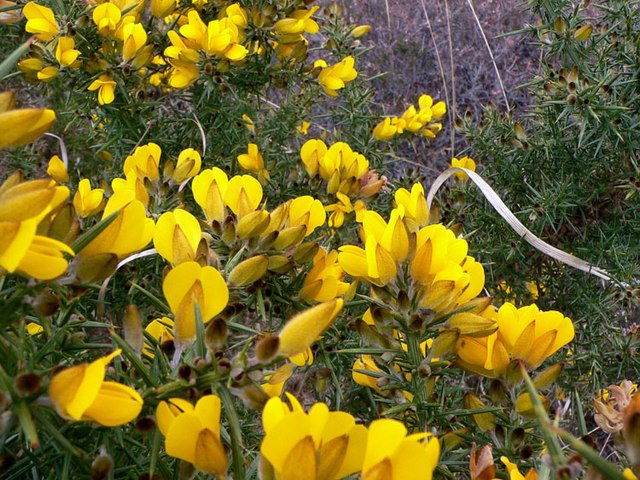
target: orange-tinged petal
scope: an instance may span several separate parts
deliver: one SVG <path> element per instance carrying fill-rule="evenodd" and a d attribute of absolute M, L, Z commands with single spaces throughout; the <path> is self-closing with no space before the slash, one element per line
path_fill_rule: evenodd
<path fill-rule="evenodd" d="M 222 477 L 226 471 L 228 462 L 226 454 L 218 435 L 207 428 L 202 430 L 198 433 L 195 448 L 195 461 L 193 462 L 197 469 L 219 477 Z"/>
<path fill-rule="evenodd" d="M 310 436 L 306 436 L 294 446 L 287 456 L 282 467 L 280 479 L 285 480 L 296 480 L 300 479 L 317 480 L 317 462 L 316 453 L 313 440 Z"/>

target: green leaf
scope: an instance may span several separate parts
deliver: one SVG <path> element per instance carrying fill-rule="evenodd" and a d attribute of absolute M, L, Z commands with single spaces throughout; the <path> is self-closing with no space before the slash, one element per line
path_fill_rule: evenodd
<path fill-rule="evenodd" d="M 35 38 L 35 35 L 22 44 L 17 48 L 7 57 L 0 64 L 0 81 L 10 74 L 14 67 L 22 56 L 27 53 L 31 45 Z"/>
<path fill-rule="evenodd" d="M 89 244 L 115 220 L 119 213 L 120 212 L 114 212 L 114 213 L 105 218 L 95 225 L 88 230 L 74 241 L 70 247 L 77 254 L 79 253 Z"/>

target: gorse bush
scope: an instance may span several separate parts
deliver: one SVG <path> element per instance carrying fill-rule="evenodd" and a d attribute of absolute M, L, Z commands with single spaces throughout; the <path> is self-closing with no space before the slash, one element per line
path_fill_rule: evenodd
<path fill-rule="evenodd" d="M 565 418 L 568 394 L 583 413 L 579 390 L 566 394 L 561 388 L 563 370 L 584 368 L 583 353 L 577 346 L 564 363 L 557 354 L 585 330 L 566 316 L 561 287 L 533 266 L 526 271 L 531 296 L 545 303 L 523 304 L 523 294 L 507 300 L 509 261 L 503 254 L 504 234 L 468 235 L 470 244 L 457 226 L 440 222 L 475 208 L 471 228 L 482 226 L 481 200 L 434 205 L 421 182 L 396 186 L 383 160 L 399 142 L 436 138 L 446 120 L 446 104 L 424 93 L 400 115 L 384 117 L 373 102 L 368 80 L 357 68 L 368 26 L 347 23 L 335 2 L 322 8 L 311 1 L 178 1 L 42 2 L 0 2 L 3 61 L 0 78 L 17 91 L 0 93 L 0 133 L 4 181 L 0 187 L 1 274 L 0 463 L 4 478 L 233 478 L 292 479 L 573 478 L 584 469 L 593 478 L 631 479 L 638 466 L 638 401 L 633 384 L 617 375 L 595 404 L 597 425 L 627 442 L 615 465 L 599 455 Z M 612 165 L 598 159 L 598 153 L 619 151 L 626 139 L 619 130 L 594 133 L 587 122 L 624 116 L 629 134 L 637 126 L 628 111 L 584 100 L 609 72 L 584 72 L 567 64 L 546 90 L 557 96 L 565 85 L 575 102 L 549 100 L 531 118 L 542 131 L 527 137 L 523 126 L 494 112 L 482 128 L 462 125 L 482 158 L 507 148 L 530 155 L 519 168 L 534 168 L 537 149 L 557 149 L 570 156 L 569 139 L 594 154 L 581 166 L 561 167 L 573 173 L 587 169 L 596 177 L 568 193 L 548 192 L 549 220 L 574 218 L 568 207 L 584 207 L 594 182 L 628 180 L 628 170 L 612 179 Z M 572 18 L 552 21 L 557 35 L 550 54 L 595 60 L 601 45 L 586 53 L 581 45 L 596 33 Z M 448 199 L 467 193 L 477 162 L 462 156 L 451 159 L 455 181 Z M 564 149 L 551 143 L 565 138 L 543 128 L 582 128 L 583 135 L 566 134 Z M 604 15 L 637 24 L 636 10 L 612 10 Z M 632 88 L 618 76 L 605 84 L 612 92 Z M 621 74 L 628 70 L 626 60 L 602 53 Z M 633 164 L 633 145 L 623 154 L 625 169 Z M 47 108 L 16 108 L 16 102 L 42 104 Z M 557 176 L 557 189 L 573 183 Z M 549 233 L 531 218 L 537 234 Z M 625 202 L 636 198 L 625 186 Z"/>

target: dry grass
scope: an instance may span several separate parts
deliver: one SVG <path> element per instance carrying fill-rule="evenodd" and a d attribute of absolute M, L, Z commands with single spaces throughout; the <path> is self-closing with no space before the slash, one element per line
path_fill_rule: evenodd
<path fill-rule="evenodd" d="M 505 103 L 495 68 L 469 4 L 464 0 L 424 0 L 424 11 L 421 0 L 377 0 L 348 2 L 345 6 L 350 18 L 356 23 L 373 25 L 372 32 L 362 41 L 375 47 L 366 54 L 360 68 L 372 76 L 380 72 L 387 73 L 373 81 L 377 100 L 389 114 L 400 113 L 409 103 L 417 101 L 420 94 L 429 93 L 436 99 L 449 99 L 449 115 L 444 130 L 430 149 L 429 158 L 418 158 L 428 166 L 440 169 L 447 164 L 451 155 L 451 126 L 454 111 L 452 99 L 456 97 L 455 110 L 459 116 L 468 111 L 477 118 L 481 106 L 491 102 L 505 109 Z M 531 78 L 539 63 L 539 51 L 520 35 L 503 36 L 509 32 L 523 28 L 530 19 L 524 9 L 525 3 L 505 0 L 484 0 L 473 5 L 494 55 L 497 68 L 500 72 L 511 109 L 521 107 L 529 102 L 527 91 L 518 87 Z M 465 147 L 458 135 L 455 144 L 455 155 Z M 436 48 L 440 56 L 445 78 L 447 93 L 438 63 Z M 455 68 L 453 82 L 451 72 L 451 56 Z M 447 17 L 450 25 L 450 38 Z"/>

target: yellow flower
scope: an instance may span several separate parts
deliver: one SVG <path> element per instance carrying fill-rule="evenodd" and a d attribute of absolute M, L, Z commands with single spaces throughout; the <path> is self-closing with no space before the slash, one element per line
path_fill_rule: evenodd
<path fill-rule="evenodd" d="M 166 342 L 174 339 L 173 331 L 174 321 L 167 317 L 162 317 L 158 319 L 155 319 L 145 327 L 145 332 L 150 336 L 155 339 L 158 345 L 161 346 Z M 153 358 L 154 354 L 154 346 L 147 341 L 144 346 L 143 353 L 144 353 Z"/>
<path fill-rule="evenodd" d="M 106 367 L 114 357 L 120 354 L 121 350 L 117 350 L 111 354 L 100 358 L 89 364 L 83 364 L 68 368 L 55 375 L 51 381 L 48 392 L 54 406 L 61 416 L 75 420 L 90 420 L 105 426 L 116 426 L 125 424 L 136 418 L 140 412 L 143 405 L 143 401 L 139 394 L 131 388 L 119 383 L 104 380 Z"/>
<path fill-rule="evenodd" d="M 145 207 L 140 201 L 136 200 L 134 192 L 126 190 L 114 193 L 108 201 L 103 212 L 102 220 L 114 213 L 119 212 L 118 216 L 93 240 L 80 252 L 80 256 L 86 258 L 102 254 L 112 254 L 121 259 L 146 246 L 152 239 L 155 225 L 153 219 L 147 218 Z"/>
<path fill-rule="evenodd" d="M 248 15 L 246 10 L 238 3 L 234 3 L 225 8 L 223 12 L 220 13 L 221 18 L 226 17 L 230 19 L 234 24 L 240 28 L 245 28 L 248 24 Z"/>
<path fill-rule="evenodd" d="M 29 335 L 34 336 L 39 334 L 43 332 L 44 331 L 44 327 L 34 322 L 30 322 L 26 324 L 26 329 L 29 334 Z"/>
<path fill-rule="evenodd" d="M 474 160 L 466 156 L 459 159 L 455 157 L 452 158 L 450 167 L 464 168 L 475 172 L 476 168 L 476 164 Z M 469 178 L 468 174 L 464 172 L 456 172 L 454 175 L 455 178 L 461 181 L 466 180 Z"/>
<path fill-rule="evenodd" d="M 395 193 L 395 203 L 396 207 L 401 205 L 404 209 L 404 214 L 403 221 L 409 232 L 416 232 L 421 228 L 428 224 L 429 216 L 429 211 L 422 184 L 416 182 L 413 186 L 410 192 L 403 188 L 398 189 Z"/>
<path fill-rule="evenodd" d="M 258 149 L 257 145 L 251 142 L 248 146 L 248 150 L 246 154 L 242 154 L 237 157 L 237 159 L 242 169 L 257 174 L 259 179 L 262 181 L 266 181 L 270 179 L 269 172 L 265 169 L 264 160 Z"/>
<path fill-rule="evenodd" d="M 282 19 L 276 22 L 275 27 L 276 32 L 280 35 L 280 40 L 284 43 L 288 43 L 287 40 L 295 40 L 300 34 L 305 33 L 316 34 L 319 30 L 319 25 L 311 17 L 320 7 L 316 6 L 308 10 L 303 9 L 294 11 L 291 15 L 291 17 Z"/>
<path fill-rule="evenodd" d="M 314 258 L 314 265 L 305 278 L 302 288 L 300 292 L 300 297 L 308 301 L 326 302 L 344 294 L 349 289 L 349 284 L 342 281 L 344 274 L 342 269 L 337 262 L 338 252 L 334 250 L 328 253 L 321 246 Z"/>
<path fill-rule="evenodd" d="M 399 421 L 391 419 L 379 419 L 371 423 L 368 432 L 366 452 L 362 469 L 362 480 L 431 480 L 439 458 L 440 450 L 438 439 L 434 437 L 427 441 L 422 441 L 431 435 L 427 433 L 418 433 L 407 436 L 407 431 L 404 425 Z"/>
<path fill-rule="evenodd" d="M 59 32 L 59 28 L 56 22 L 54 14 L 50 8 L 42 6 L 30 0 L 23 8 L 23 13 L 27 21 L 25 28 L 26 31 L 30 33 L 34 33 L 39 40 L 47 42 L 53 39 Z"/>
<path fill-rule="evenodd" d="M 435 224 L 423 228 L 418 231 L 416 238 L 416 252 L 411 267 L 411 273 L 414 281 L 422 287 L 423 294 L 421 300 L 421 307 L 439 311 L 444 311 L 463 304 L 475 298 L 482 290 L 485 278 L 483 266 L 467 255 L 468 245 L 465 240 L 456 238 L 455 234 L 450 230 L 439 224 Z"/>
<path fill-rule="evenodd" d="M 92 189 L 90 183 L 90 179 L 83 179 L 78 183 L 78 188 L 73 199 L 73 204 L 78 216 L 86 217 L 94 214 L 101 210 L 104 194 L 104 189 Z"/>
<path fill-rule="evenodd" d="M 541 312 L 535 304 L 517 309 L 512 303 L 506 303 L 493 315 L 498 324 L 498 330 L 490 336 L 481 338 L 461 337 L 457 343 L 458 365 L 471 371 L 490 377 L 503 375 L 512 360 L 517 359 L 523 360 L 528 368 L 534 369 L 541 365 L 543 361 L 574 338 L 574 329 L 571 320 L 557 311 Z"/>
<path fill-rule="evenodd" d="M 12 109 L 15 103 L 15 98 L 12 92 L 2 92 L 0 95 L 0 149 L 11 148 L 27 144 L 33 141 L 44 133 L 49 130 L 56 118 L 55 111 L 48 109 L 22 109 L 14 110 Z"/>
<path fill-rule="evenodd" d="M 37 78 L 44 83 L 47 83 L 55 79 L 59 74 L 58 69 L 52 66 L 49 66 L 44 68 L 37 73 Z"/>
<path fill-rule="evenodd" d="M 58 155 L 53 155 L 49 161 L 47 170 L 47 174 L 58 183 L 64 183 L 68 182 L 69 178 L 68 173 L 65 166 L 63 162 Z"/>
<path fill-rule="evenodd" d="M 366 373 L 370 372 L 374 374 L 381 374 L 382 372 L 380 368 L 376 364 L 372 356 L 364 354 L 357 357 L 356 358 L 352 367 L 352 378 L 357 384 L 371 388 L 379 392 L 380 389 L 377 384 L 377 376 Z"/>
<path fill-rule="evenodd" d="M 316 341 L 320 336 L 331 324 L 341 310 L 343 305 L 343 299 L 335 299 L 329 302 L 322 303 L 299 313 L 289 320 L 279 334 L 280 341 L 279 354 L 289 357 L 302 353 Z"/>
<path fill-rule="evenodd" d="M 229 180 L 225 172 L 215 166 L 214 168 L 205 170 L 195 177 L 191 186 L 195 202 L 202 208 L 208 222 L 215 220 L 221 223 L 226 219 L 225 196 Z"/>
<path fill-rule="evenodd" d="M 124 25 L 123 30 L 123 43 L 122 52 L 124 61 L 127 61 L 134 57 L 142 48 L 146 43 L 147 39 L 147 35 L 142 24 L 130 22 Z"/>
<path fill-rule="evenodd" d="M 137 177 L 134 170 L 129 170 L 125 176 L 125 178 L 114 178 L 111 183 L 111 187 L 114 193 L 124 190 L 129 190 L 135 194 L 135 199 L 139 200 L 147 208 L 149 201 L 149 192 L 148 192 L 144 182 L 144 178 Z"/>
<path fill-rule="evenodd" d="M 228 463 L 226 454 L 220 439 L 220 423 L 221 403 L 219 398 L 215 395 L 205 395 L 199 399 L 194 407 L 184 400 L 172 399 L 168 402 L 161 402 L 156 412 L 159 426 L 165 437 L 165 449 L 168 455 L 184 460 L 193 464 L 197 469 L 215 476 L 221 479 L 225 478 Z"/>
<path fill-rule="evenodd" d="M 310 139 L 302 147 L 300 153 L 301 158 L 310 177 L 314 177 L 318 173 L 319 163 L 326 153 L 327 153 L 328 149 L 324 141 L 317 139 Z"/>
<path fill-rule="evenodd" d="M 308 130 L 311 125 L 312 124 L 308 121 L 303 121 L 298 125 L 296 127 L 296 131 L 301 134 L 303 135 L 307 135 L 308 134 Z"/>
<path fill-rule="evenodd" d="M 204 49 L 207 54 L 220 56 L 228 59 L 232 61 L 238 61 L 244 59 L 249 51 L 246 48 L 238 43 L 241 39 L 240 33 L 236 25 L 228 18 L 223 18 L 220 20 L 214 20 L 209 22 L 203 44 Z"/>
<path fill-rule="evenodd" d="M 355 60 L 352 56 L 348 56 L 338 63 L 332 66 L 323 68 L 318 76 L 318 81 L 328 95 L 335 97 L 337 96 L 337 90 L 344 88 L 348 82 L 354 80 L 357 76 L 357 72 L 354 67 Z"/>
<path fill-rule="evenodd" d="M 16 269 L 34 278 L 42 280 L 51 280 L 65 273 L 69 262 L 64 258 L 63 253 L 73 256 L 74 252 L 71 248 L 62 242 L 45 236 L 35 235 L 32 240 L 26 253 Z"/>
<path fill-rule="evenodd" d="M 145 145 L 137 147 L 132 155 L 128 156 L 125 160 L 123 170 L 126 176 L 132 169 L 136 176 L 142 180 L 147 179 L 154 183 L 159 180 L 159 164 L 161 156 L 161 148 L 156 144 L 151 142 Z"/>
<path fill-rule="evenodd" d="M 224 195 L 224 202 L 239 219 L 247 214 L 256 210 L 262 200 L 263 190 L 259 181 L 253 177 L 248 175 L 237 176 L 231 178 L 228 183 Z"/>
<path fill-rule="evenodd" d="M 73 67 L 77 59 L 81 52 L 75 49 L 75 41 L 72 37 L 68 37 L 64 36 L 59 38 L 56 47 L 55 54 L 57 62 L 63 67 Z"/>
<path fill-rule="evenodd" d="M 10 274 L 30 260 L 24 258 L 28 255 L 32 257 L 42 254 L 56 258 L 62 257 L 61 252 L 73 253 L 64 244 L 45 237 L 36 236 L 36 230 L 41 220 L 68 199 L 69 191 L 66 187 L 56 186 L 55 182 L 49 179 L 36 180 L 27 182 L 20 182 L 20 175 L 14 174 L 7 179 L 0 187 L 0 266 Z M 44 264 L 42 268 L 48 268 Z"/>
<path fill-rule="evenodd" d="M 199 173 L 201 166 L 201 156 L 194 148 L 187 148 L 180 152 L 176 165 L 172 175 L 172 179 L 179 184 L 191 178 Z"/>
<path fill-rule="evenodd" d="M 383 141 L 387 141 L 398 135 L 402 134 L 406 125 L 406 124 L 404 119 L 400 119 L 396 117 L 386 117 L 380 122 L 376 125 L 373 131 L 373 135 L 375 139 Z"/>
<path fill-rule="evenodd" d="M 289 218 L 288 227 L 293 227 L 303 225 L 306 227 L 306 236 L 310 235 L 317 228 L 325 224 L 326 217 L 326 213 L 322 203 L 318 200 L 310 196 L 301 196 L 292 200 L 289 206 Z"/>
<path fill-rule="evenodd" d="M 153 239 L 154 246 L 159 254 L 168 261 L 175 265 L 185 262 L 195 260 L 197 249 L 201 239 L 201 230 L 198 220 L 191 214 L 187 211 L 182 209 L 176 209 L 171 212 L 166 212 L 161 215 L 157 221 Z"/>
<path fill-rule="evenodd" d="M 354 210 L 354 208 L 349 197 L 339 192 L 335 193 L 339 201 L 334 204 L 326 206 L 325 209 L 327 212 L 331 212 L 328 222 L 329 227 L 334 228 L 339 228 L 343 225 L 346 215 Z"/>
<path fill-rule="evenodd" d="M 269 400 L 263 409 L 263 423 L 265 435 L 260 448 L 261 453 L 269 468 L 275 472 L 275 476 L 269 477 L 285 480 L 310 479 L 337 480 L 353 474 L 361 469 L 366 443 L 367 430 L 364 426 L 356 424 L 352 416 L 344 412 L 331 412 L 324 403 L 315 403 L 307 415 L 293 395 L 287 395 L 292 405 L 291 409 L 280 398 L 274 397 Z"/>
<path fill-rule="evenodd" d="M 107 74 L 102 74 L 99 78 L 95 80 L 89 85 L 88 90 L 93 91 L 98 90 L 98 100 L 101 105 L 109 104 L 113 102 L 115 97 L 115 92 L 116 82 Z M 106 3 L 99 6 L 108 5 L 113 5 L 109 3 Z"/>
<path fill-rule="evenodd" d="M 221 274 L 214 268 L 209 266 L 201 267 L 197 262 L 189 262 L 182 263 L 171 270 L 166 276 L 163 282 L 163 293 L 175 318 L 174 333 L 178 341 L 190 341 L 196 336 L 196 316 L 195 309 L 197 304 L 204 323 L 209 321 L 226 307 L 229 298 L 227 285 Z"/>
<path fill-rule="evenodd" d="M 98 28 L 100 35 L 106 36 L 115 32 L 122 16 L 121 11 L 115 4 L 107 2 L 100 4 L 93 10 L 92 17 L 95 24 Z"/>

